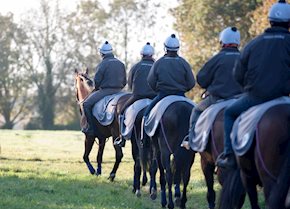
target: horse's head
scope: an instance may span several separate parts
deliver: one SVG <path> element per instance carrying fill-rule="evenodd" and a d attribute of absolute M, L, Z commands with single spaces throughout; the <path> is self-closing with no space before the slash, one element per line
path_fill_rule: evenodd
<path fill-rule="evenodd" d="M 85 70 L 85 72 L 78 72 L 77 68 L 76 70 L 75 68 L 75 79 L 76 97 L 77 101 L 80 103 L 85 100 L 86 97 L 92 92 L 94 88 L 94 84 L 92 80 L 89 78 L 88 73 L 88 69 Z"/>

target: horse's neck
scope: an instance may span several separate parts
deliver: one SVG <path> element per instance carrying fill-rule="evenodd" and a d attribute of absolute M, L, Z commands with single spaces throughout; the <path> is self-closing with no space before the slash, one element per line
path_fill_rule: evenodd
<path fill-rule="evenodd" d="M 82 101 L 86 99 L 91 92 L 92 91 L 90 91 L 87 89 L 83 87 L 80 87 L 78 91 L 80 92 L 78 92 L 79 98 L 79 100 Z"/>

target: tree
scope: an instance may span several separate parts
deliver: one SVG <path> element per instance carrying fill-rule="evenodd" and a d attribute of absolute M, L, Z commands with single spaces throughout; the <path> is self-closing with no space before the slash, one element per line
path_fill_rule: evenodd
<path fill-rule="evenodd" d="M 5 121 L 2 121 L 2 128 L 12 129 L 14 125 L 20 122 L 27 117 L 29 103 L 28 90 L 29 85 L 26 74 L 23 71 L 23 57 L 21 52 L 21 48 L 24 48 L 26 44 L 25 42 L 26 38 L 25 34 L 13 20 L 13 15 L 9 14 L 6 16 L 2 16 L 0 13 L 0 74 L 1 72 L 0 81 L 0 113 Z"/>
<path fill-rule="evenodd" d="M 275 0 L 264 0 L 262 4 L 253 11 L 252 16 L 252 20 L 251 18 L 252 24 L 249 31 L 252 36 L 256 36 L 262 33 L 266 28 L 270 26 L 269 23 L 268 17 L 268 13 L 272 5 L 278 1 Z"/>
<path fill-rule="evenodd" d="M 238 0 L 218 0 L 214 1 L 208 0 L 201 1 L 197 0 L 180 0 L 179 6 L 171 11 L 176 19 L 175 28 L 179 31 L 182 43 L 182 51 L 187 59 L 188 59 L 193 66 L 195 72 L 197 72 L 201 67 L 212 55 L 218 51 L 220 47 L 218 41 L 219 33 L 226 27 L 231 26 L 235 26 L 241 31 L 242 45 L 243 45 L 252 37 L 248 31 L 251 24 L 250 17 L 250 12 L 254 10 L 259 3 L 255 0 L 246 0 L 242 1 Z"/>
<path fill-rule="evenodd" d="M 64 24 L 64 19 L 58 7 L 58 3 L 56 0 L 54 7 L 50 6 L 52 3 L 46 0 L 41 0 L 39 11 L 32 10 L 26 18 L 22 26 L 26 32 L 29 41 L 30 47 L 26 54 L 25 67 L 37 89 L 37 99 L 36 104 L 38 107 L 38 112 L 40 117 L 41 125 L 39 128 L 48 129 L 53 129 L 55 116 L 56 98 L 57 91 L 61 88 L 67 88 L 66 84 L 71 68 L 70 68 L 72 61 L 67 55 L 67 46 L 62 27 Z"/>

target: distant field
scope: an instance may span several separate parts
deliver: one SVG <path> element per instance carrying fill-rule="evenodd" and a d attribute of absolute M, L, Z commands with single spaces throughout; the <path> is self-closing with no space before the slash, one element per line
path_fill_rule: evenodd
<path fill-rule="evenodd" d="M 114 152 L 111 140 L 107 142 L 105 150 L 102 177 L 91 176 L 82 160 L 83 150 L 83 136 L 80 132 L 72 131 L 16 131 L 0 130 L 0 208 L 3 209 L 116 209 L 154 209 L 161 208 L 160 201 L 160 197 L 154 201 L 150 200 L 148 192 L 148 186 L 142 187 L 142 194 L 141 198 L 135 197 L 131 192 L 132 188 L 133 162 L 131 155 L 131 147 L 129 142 L 124 150 L 124 157 L 117 173 L 115 182 L 109 182 L 107 178 L 113 166 L 114 158 Z M 207 208 L 206 197 L 206 188 L 200 167 L 199 158 L 198 156 L 193 167 L 191 178 L 188 188 L 188 197 L 187 208 L 194 209 L 203 209 Z M 95 167 L 96 161 L 97 147 L 96 143 L 90 157 Z M 250 209 L 248 201 L 243 208 Z M 215 187 L 219 192 L 219 187 L 216 183 Z M 263 201 L 261 194 L 260 195 L 260 201 Z"/>

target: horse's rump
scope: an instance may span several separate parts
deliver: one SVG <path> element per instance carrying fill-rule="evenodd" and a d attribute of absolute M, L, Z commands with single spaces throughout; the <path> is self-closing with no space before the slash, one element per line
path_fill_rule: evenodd
<path fill-rule="evenodd" d="M 289 151 L 290 135 L 290 105 L 280 105 L 272 108 L 265 113 L 261 119 L 257 127 L 256 134 L 256 149 L 255 147 L 256 157 L 259 159 L 257 163 L 258 163 L 259 167 L 264 168 L 260 171 L 260 175 L 269 175 L 276 178 L 279 174 L 284 161 L 285 161 L 286 157 L 289 157 L 290 149 Z"/>

